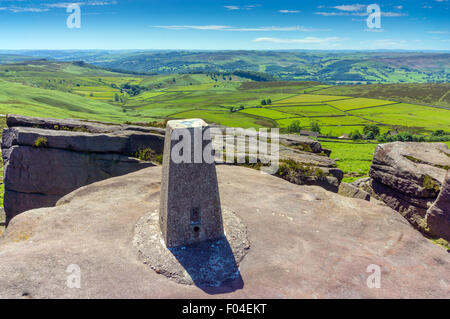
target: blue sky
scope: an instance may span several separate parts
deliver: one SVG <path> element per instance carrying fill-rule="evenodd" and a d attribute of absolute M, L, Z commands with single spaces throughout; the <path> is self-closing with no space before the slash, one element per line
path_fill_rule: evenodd
<path fill-rule="evenodd" d="M 0 5 L 0 49 L 211 49 L 215 50 L 260 49 L 395 49 L 422 50 L 450 50 L 450 0 L 422 0 L 359 1 L 331 0 L 287 1 L 283 0 L 271 1 L 262 0 L 248 1 L 212 0 L 86 0 L 75 2 L 81 7 L 81 28 L 68 28 L 66 22 L 70 13 L 66 12 L 69 1 L 1 0 Z M 370 29 L 367 25 L 367 5 L 377 3 L 381 9 L 381 29 Z"/>

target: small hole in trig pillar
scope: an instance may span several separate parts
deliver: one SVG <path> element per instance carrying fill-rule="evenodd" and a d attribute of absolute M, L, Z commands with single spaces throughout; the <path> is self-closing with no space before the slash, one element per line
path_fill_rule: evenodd
<path fill-rule="evenodd" d="M 200 223 L 200 214 L 199 209 L 195 208 L 192 210 L 191 217 L 191 223 Z"/>

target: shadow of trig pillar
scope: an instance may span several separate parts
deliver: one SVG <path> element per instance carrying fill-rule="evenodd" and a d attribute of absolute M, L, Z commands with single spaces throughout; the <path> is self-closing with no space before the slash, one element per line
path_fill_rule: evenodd
<path fill-rule="evenodd" d="M 159 219 L 161 231 L 167 247 L 173 247 L 192 244 L 206 240 L 219 238 L 224 235 L 219 193 L 212 144 L 208 125 L 202 119 L 190 119 L 186 120 L 174 120 L 167 123 L 164 148 Z"/>

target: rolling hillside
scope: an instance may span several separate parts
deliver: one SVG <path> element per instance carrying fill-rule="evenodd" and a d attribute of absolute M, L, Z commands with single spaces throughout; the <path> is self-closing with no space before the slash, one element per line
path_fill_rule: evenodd
<path fill-rule="evenodd" d="M 200 117 L 210 122 L 231 126 L 248 127 L 279 127 L 285 130 L 293 121 L 300 121 L 302 126 L 307 129 L 315 123 L 319 124 L 324 135 L 337 136 L 362 130 L 365 124 L 378 124 L 383 132 L 392 129 L 414 133 L 425 134 L 439 128 L 447 130 L 450 126 L 449 84 L 408 84 L 337 86 L 324 85 L 318 82 L 256 82 L 236 76 L 217 73 L 199 74 L 166 74 L 152 76 L 134 75 L 113 72 L 81 62 L 55 62 L 44 60 L 37 60 L 0 65 L 0 113 L 15 113 L 31 115 L 101 119 L 116 122 L 143 122 L 173 118 Z M 261 104 L 262 100 L 271 100 L 267 105 Z"/>
<path fill-rule="evenodd" d="M 345 173 L 347 182 L 368 173 L 376 141 L 336 141 L 335 137 L 356 132 L 362 132 L 365 125 L 374 124 L 380 128 L 381 134 L 393 129 L 414 134 L 430 135 L 435 130 L 450 131 L 449 83 L 421 84 L 388 84 L 345 86 L 333 86 L 311 81 L 255 82 L 235 75 L 222 73 L 186 74 L 135 75 L 113 72 L 81 62 L 71 62 L 38 60 L 34 61 L 24 61 L 0 65 L 0 115 L 9 113 L 58 118 L 76 118 L 118 123 L 139 123 L 184 118 L 201 118 L 208 122 L 237 127 L 279 127 L 283 133 L 293 122 L 299 122 L 303 129 L 311 129 L 315 125 L 320 127 L 321 134 L 330 138 L 320 139 L 324 146 L 333 150 L 332 157 L 336 159 L 338 165 Z"/>
<path fill-rule="evenodd" d="M 450 54 L 444 53 L 435 54 L 417 53 L 326 53 L 320 52 L 316 53 L 289 51 L 285 52 L 269 51 L 235 51 L 213 52 L 180 52 L 149 53 L 142 53 L 131 55 L 108 62 L 93 62 L 98 65 L 116 69 L 162 73 L 199 72 L 217 71 L 222 72 L 232 72 L 236 70 L 242 70 L 258 72 L 265 72 L 282 80 L 311 81 L 318 81 L 326 83 L 389 83 L 416 82 L 420 83 L 445 81 L 449 79 L 448 75 L 450 68 Z"/>
<path fill-rule="evenodd" d="M 223 72 L 230 73 L 239 70 L 250 72 L 262 72 L 280 80 L 299 81 L 316 81 L 331 84 L 390 83 L 424 83 L 449 82 L 450 60 L 450 53 L 442 52 L 393 52 L 377 51 L 373 52 L 347 51 L 244 51 L 132 51 L 38 51 L 13 51 L 9 54 L 31 56 L 39 58 L 47 58 L 62 61 L 69 61 L 80 60 L 103 67 L 131 72 L 139 72 L 163 74 Z"/>

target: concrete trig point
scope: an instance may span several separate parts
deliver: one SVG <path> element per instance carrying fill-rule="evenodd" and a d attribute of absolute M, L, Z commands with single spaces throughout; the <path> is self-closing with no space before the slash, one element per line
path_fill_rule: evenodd
<path fill-rule="evenodd" d="M 208 126 L 202 119 L 191 119 L 187 120 L 174 120 L 167 123 L 164 148 L 159 221 L 162 236 L 168 248 L 176 247 L 212 239 L 217 239 L 224 236 L 224 232 L 218 185 L 211 140 Z"/>
<path fill-rule="evenodd" d="M 199 119 L 169 121 L 166 130 L 162 174 L 160 208 L 149 212 L 140 218 L 135 227 L 135 235 L 133 239 L 133 245 L 137 250 L 139 258 L 155 271 L 180 284 L 218 287 L 227 281 L 234 281 L 236 290 L 241 286 L 239 265 L 250 248 L 250 243 L 247 236 L 247 229 L 235 212 L 226 207 L 221 207 L 212 145 L 208 127 L 204 121 Z"/>

